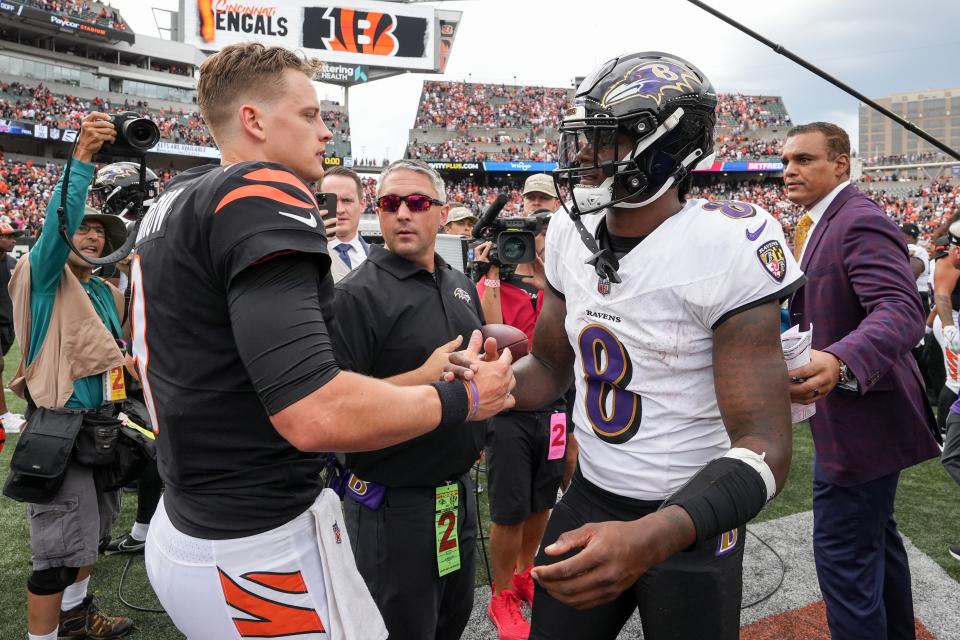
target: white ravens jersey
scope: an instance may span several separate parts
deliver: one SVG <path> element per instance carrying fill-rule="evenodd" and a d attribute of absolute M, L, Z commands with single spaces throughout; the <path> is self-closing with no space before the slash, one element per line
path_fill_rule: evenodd
<path fill-rule="evenodd" d="M 671 495 L 709 461 L 724 454 L 731 447 L 716 401 L 712 357 L 714 328 L 738 312 L 767 301 L 784 299 L 806 281 L 787 245 L 779 222 L 763 209 L 741 202 L 689 200 L 681 211 L 664 222 L 619 261 L 622 283 L 612 284 L 599 277 L 593 267 L 584 262 L 591 256 L 563 209 L 553 216 L 547 237 L 545 265 L 548 283 L 566 302 L 565 328 L 575 354 L 576 402 L 573 416 L 579 448 L 579 465 L 586 480 L 608 491 L 640 500 L 661 500 Z M 593 235 L 605 213 L 581 218 Z"/>

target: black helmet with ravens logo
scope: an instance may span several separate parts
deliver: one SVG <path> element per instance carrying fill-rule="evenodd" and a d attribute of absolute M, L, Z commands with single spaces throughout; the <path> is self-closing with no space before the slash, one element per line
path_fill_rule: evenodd
<path fill-rule="evenodd" d="M 622 56 L 606 62 L 584 79 L 576 91 L 574 102 L 560 124 L 560 158 L 553 176 L 558 187 L 566 187 L 572 195 L 571 202 L 563 204 L 571 215 L 597 213 L 610 206 L 637 208 L 651 203 L 673 186 L 681 184 L 693 169 L 711 164 L 713 160 L 713 132 L 717 99 L 710 81 L 693 65 L 676 56 L 658 52 L 640 52 Z"/>
<path fill-rule="evenodd" d="M 146 180 L 143 186 L 143 193 L 140 192 L 139 165 L 133 162 L 117 162 L 102 167 L 97 173 L 90 190 L 91 203 L 105 214 L 121 216 L 131 220 L 135 219 L 143 212 L 136 209 L 138 201 L 144 211 L 159 194 L 159 180 L 156 174 L 147 167 L 145 174 Z"/>

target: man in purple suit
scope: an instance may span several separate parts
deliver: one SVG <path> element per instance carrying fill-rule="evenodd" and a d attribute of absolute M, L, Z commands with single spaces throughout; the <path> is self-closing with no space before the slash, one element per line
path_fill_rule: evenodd
<path fill-rule="evenodd" d="M 900 229 L 849 181 L 850 145 L 847 133 L 835 124 L 816 122 L 791 129 L 783 151 L 786 197 L 806 210 L 796 227 L 795 254 L 809 280 L 805 288 L 796 293 L 790 304 L 791 319 L 805 329 L 813 324 L 813 346 L 810 363 L 790 372 L 792 401 L 818 404 L 811 425 L 815 448 L 813 491 L 815 561 L 833 640 L 915 638 L 909 564 L 893 515 L 899 471 L 940 454 L 934 437 L 935 423 L 911 349 L 924 336 L 924 314 Z"/>

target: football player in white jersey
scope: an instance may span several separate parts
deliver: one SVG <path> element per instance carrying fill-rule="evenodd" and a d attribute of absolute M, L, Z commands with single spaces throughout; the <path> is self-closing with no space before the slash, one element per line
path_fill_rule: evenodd
<path fill-rule="evenodd" d="M 785 485 L 792 448 L 787 374 L 779 340 L 779 305 L 806 281 L 786 245 L 780 224 L 763 209 L 743 202 L 686 200 L 692 169 L 712 164 L 716 96 L 708 79 L 694 66 L 669 54 L 643 51 L 606 62 L 583 81 L 561 126 L 561 161 L 554 179 L 572 198 L 554 218 L 547 239 L 547 287 L 544 306 L 535 331 L 533 356 L 515 362 L 517 408 L 534 408 L 559 395 L 575 376 L 578 394 L 574 417 L 580 449 L 579 468 L 571 487 L 554 510 L 537 561 L 531 638 L 615 638 L 628 617 L 639 608 L 645 638 L 738 638 L 744 526 Z"/>

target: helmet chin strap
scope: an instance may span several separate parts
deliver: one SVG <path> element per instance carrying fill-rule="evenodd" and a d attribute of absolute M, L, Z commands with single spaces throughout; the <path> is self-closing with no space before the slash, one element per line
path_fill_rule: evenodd
<path fill-rule="evenodd" d="M 613 186 L 616 178 L 616 174 L 604 180 L 600 185 L 593 187 L 573 187 L 573 193 L 577 208 L 581 211 L 586 210 L 595 213 L 604 210 L 613 200 Z M 685 112 L 682 108 L 677 108 L 651 135 L 646 137 L 632 150 L 622 158 L 620 162 L 629 162 L 633 160 L 665 134 L 676 127 Z M 641 203 L 618 203 L 617 207 L 636 208 L 647 204 L 661 195 L 666 189 L 662 188 L 654 197 Z M 671 180 L 667 180 L 668 189 Z"/>

